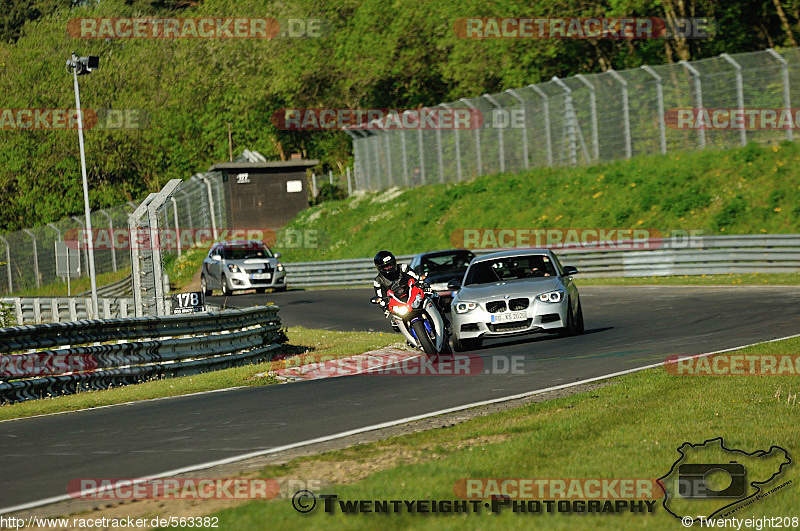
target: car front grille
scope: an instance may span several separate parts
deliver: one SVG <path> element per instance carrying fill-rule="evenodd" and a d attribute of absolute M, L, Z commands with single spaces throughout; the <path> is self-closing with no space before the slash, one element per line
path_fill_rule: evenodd
<path fill-rule="evenodd" d="M 509 309 L 512 311 L 517 311 L 524 310 L 528 308 L 530 303 L 529 299 L 525 298 L 517 298 L 509 300 Z"/>
<path fill-rule="evenodd" d="M 247 268 L 246 267 L 245 272 L 249 274 L 260 273 L 269 273 L 273 271 L 271 266 L 267 264 L 263 266 L 258 266 L 251 268 Z"/>
<path fill-rule="evenodd" d="M 486 310 L 490 313 L 498 313 L 506 311 L 507 307 L 505 301 L 490 301 L 485 304 Z"/>
<path fill-rule="evenodd" d="M 487 325 L 492 332 L 507 332 L 511 331 L 524 330 L 530 327 L 532 319 L 527 319 L 523 321 L 515 321 L 506 323 L 490 324 Z"/>

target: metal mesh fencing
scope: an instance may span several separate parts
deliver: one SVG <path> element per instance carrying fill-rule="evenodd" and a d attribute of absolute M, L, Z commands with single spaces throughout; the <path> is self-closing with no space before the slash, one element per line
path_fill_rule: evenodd
<path fill-rule="evenodd" d="M 719 56 L 695 61 L 568 77 L 497 93 L 440 104 L 432 109 L 470 109 L 481 114 L 484 122 L 475 128 L 380 128 L 380 123 L 371 122 L 370 127 L 346 130 L 353 140 L 355 190 L 371 190 L 457 182 L 482 175 L 518 171 L 539 166 L 572 166 L 682 150 L 736 147 L 750 142 L 771 143 L 794 139 L 794 125 L 769 127 L 765 120 L 757 127 L 747 126 L 747 111 L 792 109 L 792 99 L 800 98 L 800 47 Z M 690 110 L 695 121 L 702 109 L 740 110 L 745 114 L 744 126 L 715 127 L 712 123 L 703 127 L 678 119 Z"/>
<path fill-rule="evenodd" d="M 7 234 L 0 234 L 0 294 L 13 294 L 61 282 L 66 283 L 66 276 L 57 274 L 55 243 L 65 241 L 69 246 L 78 248 L 78 277 L 89 277 L 89 255 L 86 243 L 85 218 L 81 215 L 62 219 L 56 222 Z M 221 175 L 217 171 L 197 175 L 183 182 L 173 197 L 158 213 L 158 224 L 160 229 L 194 229 L 220 229 L 229 227 L 228 199 Z M 128 217 L 138 204 L 131 202 L 119 206 L 91 212 L 95 268 L 97 275 L 129 269 L 131 265 L 130 243 L 136 234 L 131 232 L 128 225 Z M 192 243 L 194 232 L 188 231 L 187 242 Z M 181 249 L 173 247 L 166 252 L 179 253 Z"/>

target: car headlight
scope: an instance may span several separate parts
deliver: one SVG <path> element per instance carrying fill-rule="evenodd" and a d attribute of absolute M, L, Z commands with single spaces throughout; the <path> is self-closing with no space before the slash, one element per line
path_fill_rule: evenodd
<path fill-rule="evenodd" d="M 277 271 L 284 271 L 284 265 L 283 267 L 282 263 L 278 262 L 276 267 Z"/>
<path fill-rule="evenodd" d="M 474 302 L 457 302 L 454 306 L 456 313 L 461 314 L 467 313 L 477 308 L 478 304 Z"/>
<path fill-rule="evenodd" d="M 448 289 L 446 281 L 441 283 L 434 283 L 430 285 L 431 290 L 436 291 L 447 291 Z"/>
<path fill-rule="evenodd" d="M 561 291 L 554 291 L 538 295 L 537 299 L 543 302 L 550 302 L 555 303 L 559 302 L 563 299 L 564 293 Z"/>
<path fill-rule="evenodd" d="M 393 312 L 398 315 L 402 316 L 406 315 L 409 311 L 408 307 L 404 306 L 397 306 L 393 308 Z"/>
<path fill-rule="evenodd" d="M 228 265 L 227 266 L 228 270 L 233 273 L 241 273 L 243 272 L 241 268 L 238 266 L 234 264 L 230 264 Z"/>

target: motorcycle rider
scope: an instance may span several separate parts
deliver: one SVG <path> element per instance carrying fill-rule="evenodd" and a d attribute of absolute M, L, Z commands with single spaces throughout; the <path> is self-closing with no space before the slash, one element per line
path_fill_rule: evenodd
<path fill-rule="evenodd" d="M 409 278 L 413 278 L 416 283 L 424 290 L 426 294 L 430 295 L 431 291 L 429 285 L 422 280 L 419 275 L 415 272 L 405 263 L 398 264 L 394 255 L 390 252 L 386 250 L 381 250 L 374 256 L 374 263 L 379 273 L 375 278 L 373 284 L 380 305 L 383 309 L 386 317 L 389 318 L 389 313 L 387 301 L 389 289 L 395 292 L 407 286 Z"/>

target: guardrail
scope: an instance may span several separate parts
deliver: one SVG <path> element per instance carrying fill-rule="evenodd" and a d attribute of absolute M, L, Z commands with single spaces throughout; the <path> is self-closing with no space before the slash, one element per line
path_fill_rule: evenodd
<path fill-rule="evenodd" d="M 92 307 L 92 301 L 90 297 L 81 298 L 77 297 L 57 297 L 53 298 L 39 297 L 26 298 L 14 297 L 0 299 L 0 303 L 4 303 L 11 306 L 15 316 L 16 325 L 66 322 L 90 318 L 93 313 L 89 311 Z M 132 298 L 98 298 L 99 314 L 103 319 L 124 318 L 134 314 L 134 303 Z"/>
<path fill-rule="evenodd" d="M 579 269 L 581 277 L 629 277 L 745 273 L 776 273 L 800 271 L 800 235 L 780 235 L 698 236 L 617 242 L 617 248 L 599 249 L 587 247 L 581 248 L 557 248 L 553 249 L 565 265 L 574 265 Z M 310 262 L 285 263 L 288 284 L 297 287 L 326 285 L 343 286 L 369 284 L 376 275 L 371 258 Z M 483 255 L 503 249 L 474 250 L 476 255 Z M 398 256 L 399 261 L 410 261 L 413 255 Z"/>
<path fill-rule="evenodd" d="M 0 404 L 8 403 L 138 383 L 153 379 L 194 374 L 268 360 L 286 339 L 281 327 L 277 306 L 263 306 L 239 310 L 225 310 L 217 313 L 97 320 L 0 328 Z M 34 352 L 29 349 L 47 349 Z"/>
<path fill-rule="evenodd" d="M 124 278 L 118 281 L 98 287 L 97 289 L 98 297 L 113 298 L 132 298 L 132 278 L 130 274 Z M 91 296 L 91 291 L 89 290 L 76 295 L 79 297 L 84 297 Z"/>

